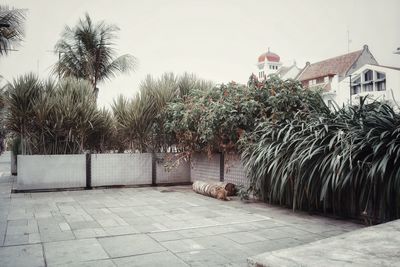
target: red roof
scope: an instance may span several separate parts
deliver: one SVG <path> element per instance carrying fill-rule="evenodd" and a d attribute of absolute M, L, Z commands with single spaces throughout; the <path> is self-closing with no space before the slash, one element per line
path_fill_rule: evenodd
<path fill-rule="evenodd" d="M 258 61 L 259 63 L 264 62 L 267 58 L 267 61 L 272 62 L 278 62 L 280 61 L 280 57 L 276 54 L 271 52 L 266 52 L 259 56 Z"/>
<path fill-rule="evenodd" d="M 362 54 L 363 50 L 359 50 L 354 52 L 332 58 L 326 60 L 311 64 L 307 65 L 306 66 L 301 73 L 298 78 L 298 80 L 302 81 L 328 76 L 339 74 L 340 75 L 345 75 L 349 69 L 356 61 L 359 57 Z"/>

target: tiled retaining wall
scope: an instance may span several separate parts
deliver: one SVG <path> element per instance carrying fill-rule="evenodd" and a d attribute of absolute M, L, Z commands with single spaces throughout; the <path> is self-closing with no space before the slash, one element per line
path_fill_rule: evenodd
<path fill-rule="evenodd" d="M 190 162 L 184 162 L 175 168 L 171 169 L 165 168 L 163 162 L 164 154 L 159 153 L 154 156 L 150 153 L 131 153 L 119 154 L 91 154 L 89 164 L 88 163 L 85 154 L 73 155 L 18 155 L 18 173 L 16 191 L 21 190 L 36 190 L 66 188 L 76 188 L 94 186 L 143 185 L 177 183 L 190 183 Z"/>
<path fill-rule="evenodd" d="M 224 181 L 232 183 L 238 185 L 242 184 L 243 185 L 248 185 L 248 180 L 246 177 L 246 175 L 244 167 L 242 163 L 239 155 L 235 154 L 228 154 L 230 155 L 225 155 L 224 160 L 225 158 L 224 171 Z"/>
<path fill-rule="evenodd" d="M 91 182 L 92 186 L 101 186 L 124 185 L 135 185 L 152 184 L 152 153 L 127 153 L 125 154 L 91 154 Z"/>
<path fill-rule="evenodd" d="M 165 165 L 168 155 L 164 153 L 157 153 L 155 161 L 156 181 L 157 184 L 180 183 L 190 182 L 190 162 L 188 161 L 181 162 L 175 167 L 169 168 Z"/>
<path fill-rule="evenodd" d="M 230 182 L 238 185 L 241 184 L 246 185 L 248 184 L 243 165 L 240 160 L 240 156 L 236 154 L 231 154 L 222 156 L 222 154 L 213 154 L 210 158 L 205 154 L 196 153 L 192 155 L 191 160 L 191 181 L 201 180 L 220 181 Z M 221 161 L 224 161 L 222 166 Z"/>
<path fill-rule="evenodd" d="M 221 154 L 214 154 L 210 157 L 204 154 L 197 153 L 192 155 L 191 160 L 191 165 L 190 176 L 192 181 L 200 180 L 205 181 L 205 180 L 212 181 L 220 181 L 221 177 Z"/>
<path fill-rule="evenodd" d="M 18 155 L 18 167 L 17 190 L 49 189 L 87 187 L 127 185 L 140 185 L 186 183 L 198 180 L 224 181 L 236 184 L 247 184 L 247 180 L 239 157 L 230 155 L 224 157 L 222 154 L 214 154 L 210 157 L 204 154 L 194 154 L 191 158 L 191 162 L 182 162 L 177 166 L 173 168 L 165 168 L 165 154 L 159 153 L 154 155 L 150 153 L 128 153 L 124 154 L 91 154 L 88 162 L 85 154 L 75 155 Z"/>
<path fill-rule="evenodd" d="M 83 187 L 86 187 L 86 170 L 85 157 L 84 153 L 79 155 L 18 155 L 18 162 L 17 167 L 18 171 L 17 186 L 18 189 L 28 190 L 39 189 L 49 189 Z"/>

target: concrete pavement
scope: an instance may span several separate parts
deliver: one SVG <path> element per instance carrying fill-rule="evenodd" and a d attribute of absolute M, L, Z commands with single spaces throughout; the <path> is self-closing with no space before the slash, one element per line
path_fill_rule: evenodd
<path fill-rule="evenodd" d="M 10 194 L 14 178 L 9 177 L 9 154 L 0 156 L 0 266 L 188 266 L 247 266 L 246 259 L 261 253 L 300 245 L 357 229 L 363 226 L 351 222 L 310 215 L 260 203 L 245 204 L 237 200 L 226 202 L 206 197 L 193 193 L 190 187 L 163 187 L 102 189 L 87 191 L 72 191 L 41 193 L 30 193 Z"/>

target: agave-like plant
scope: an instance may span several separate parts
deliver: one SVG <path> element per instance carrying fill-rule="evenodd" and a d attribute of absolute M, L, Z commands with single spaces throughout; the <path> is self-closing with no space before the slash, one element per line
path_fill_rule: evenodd
<path fill-rule="evenodd" d="M 11 51 L 23 40 L 24 34 L 24 27 L 26 10 L 22 9 L 18 9 L 10 8 L 6 6 L 0 5 L 0 55 L 7 55 Z"/>
<path fill-rule="evenodd" d="M 311 112 L 306 116 L 297 115 L 292 119 L 272 122 L 268 121 L 259 125 L 255 132 L 250 134 L 244 139 L 242 157 L 250 179 L 250 190 L 258 195 L 267 202 L 290 206 L 294 209 L 314 210 L 333 213 L 342 216 L 361 217 L 370 222 L 380 222 L 400 217 L 400 133 L 400 115 L 387 105 L 378 103 L 368 104 L 362 98 L 360 105 L 342 109 L 337 112 Z"/>
<path fill-rule="evenodd" d="M 117 131 L 123 144 L 119 146 L 135 151 L 137 150 L 142 152 L 149 151 L 157 152 L 158 151 L 167 151 L 174 143 L 170 136 L 166 134 L 164 127 L 165 117 L 164 111 L 169 103 L 183 98 L 195 89 L 200 90 L 211 87 L 213 83 L 198 78 L 192 74 L 176 75 L 172 73 L 166 73 L 157 79 L 149 75 L 141 82 L 139 91 L 134 98 L 129 100 L 122 96 L 118 97 L 113 103 L 112 108 L 115 120 L 117 124 Z"/>
<path fill-rule="evenodd" d="M 114 49 L 115 41 L 119 28 L 115 25 L 105 23 L 103 20 L 95 24 L 87 13 L 84 18 L 79 20 L 76 26 L 72 28 L 66 26 L 60 39 L 55 46 L 55 50 L 59 56 L 59 60 L 55 65 L 53 71 L 61 77 L 73 77 L 88 80 L 91 84 L 94 92 L 97 96 L 98 90 L 98 83 L 116 76 L 117 74 L 131 71 L 136 68 L 137 62 L 134 56 L 127 54 L 116 57 L 115 47 Z"/>
<path fill-rule="evenodd" d="M 15 135 L 21 138 L 22 154 L 63 154 L 82 153 L 87 150 L 93 150 L 101 152 L 111 148 L 111 143 L 106 140 L 112 139 L 115 129 L 111 114 L 97 108 L 90 83 L 84 80 L 68 79 L 62 80 L 57 83 L 50 81 L 42 82 L 32 73 L 18 78 L 8 86 L 6 98 L 7 113 L 6 120 L 6 127 Z"/>

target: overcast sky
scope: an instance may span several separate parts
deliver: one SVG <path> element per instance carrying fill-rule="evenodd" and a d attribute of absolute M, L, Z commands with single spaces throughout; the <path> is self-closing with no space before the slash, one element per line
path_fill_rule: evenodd
<path fill-rule="evenodd" d="M 138 89 L 139 84 L 146 74 L 159 75 L 167 71 L 178 73 L 186 71 L 195 73 L 199 76 L 219 83 L 232 81 L 245 82 L 255 68 L 257 57 L 269 48 L 279 55 L 284 64 L 291 65 L 295 59 L 299 67 L 303 67 L 306 61 L 314 62 L 342 54 L 347 53 L 347 28 L 350 33 L 350 51 L 360 50 L 366 43 L 380 64 L 400 67 L 400 55 L 394 55 L 393 51 L 400 46 L 400 0 L 394 0 L 346 0 L 334 1 L 304 0 L 283 1 L 251 0 L 205 0 L 201 1 L 181 0 L 138 1 L 106 0 L 70 0 L 66 1 L 50 0 L 5 0 L 5 4 L 18 8 L 27 8 L 26 37 L 19 50 L 6 56 L 0 57 L 0 75 L 9 80 L 27 72 L 37 73 L 42 77 L 47 77 L 51 66 L 56 62 L 57 56 L 51 53 L 65 25 L 73 26 L 87 11 L 95 21 L 100 20 L 116 24 L 121 28 L 117 44 L 118 54 L 130 53 L 139 59 L 140 63 L 138 70 L 134 73 L 122 76 L 99 85 L 99 104 L 107 106 L 116 95 L 123 94 L 131 97 Z"/>

